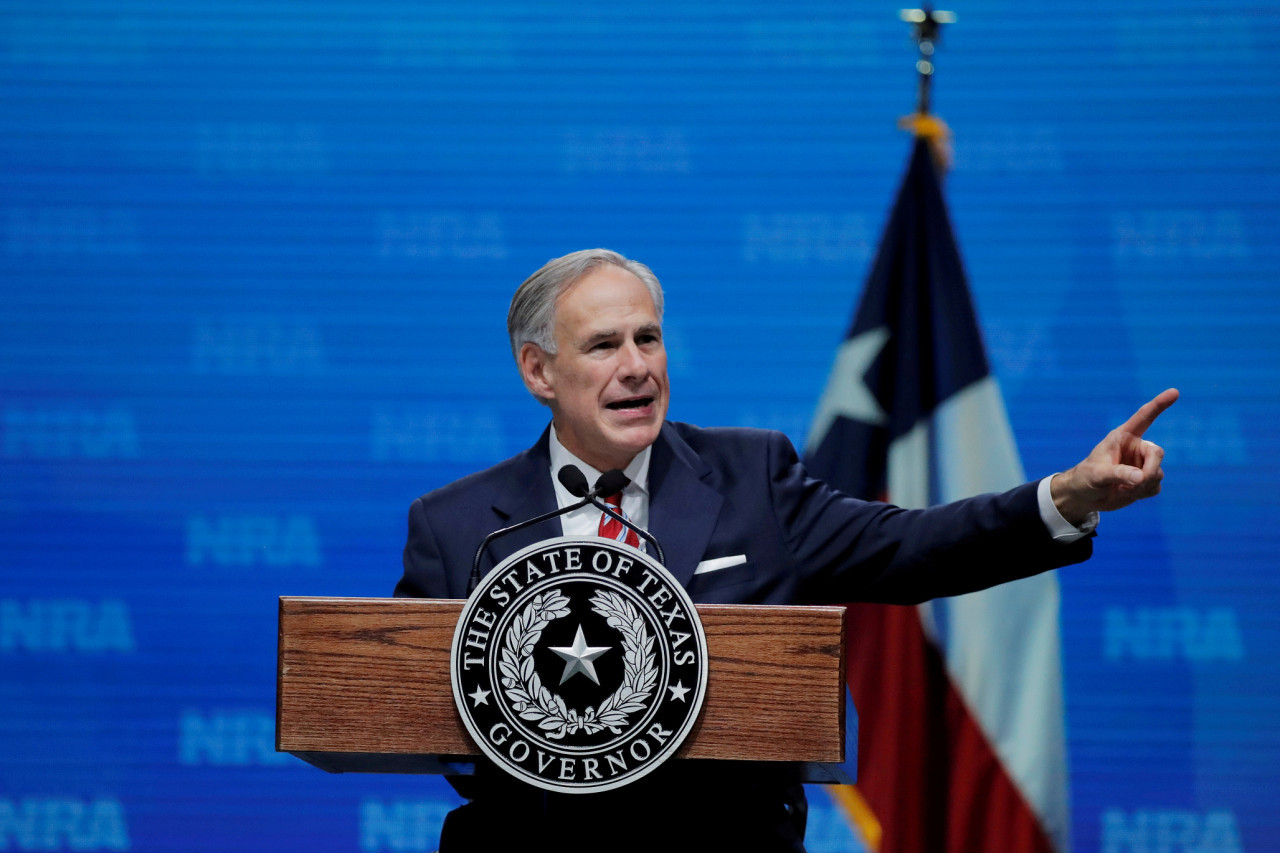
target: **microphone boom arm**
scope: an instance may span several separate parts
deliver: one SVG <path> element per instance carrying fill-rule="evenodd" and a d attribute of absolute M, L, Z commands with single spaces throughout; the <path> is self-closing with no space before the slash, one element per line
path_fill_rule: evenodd
<path fill-rule="evenodd" d="M 580 508 L 591 502 L 591 497 L 585 497 L 576 503 L 567 507 L 561 508 L 495 531 L 487 535 L 477 549 L 468 583 L 467 595 L 469 596 L 478 584 L 480 578 L 479 567 L 484 550 L 491 541 L 499 537 L 553 518 Z"/>

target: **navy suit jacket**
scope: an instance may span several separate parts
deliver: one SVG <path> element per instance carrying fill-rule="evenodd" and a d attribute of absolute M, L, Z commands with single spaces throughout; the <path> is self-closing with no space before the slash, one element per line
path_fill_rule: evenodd
<path fill-rule="evenodd" d="M 808 476 L 789 441 L 781 433 L 743 429 L 705 429 L 668 421 L 653 446 L 649 472 L 649 531 L 664 548 L 668 568 L 698 603 L 809 604 L 866 601 L 906 604 L 973 591 L 1086 559 L 1093 549 L 1089 537 L 1067 546 L 1053 542 L 1040 517 L 1035 483 L 938 507 L 914 511 L 851 498 Z M 416 500 L 411 507 L 403 576 L 395 590 L 397 596 L 464 598 L 475 549 L 490 532 L 557 508 L 550 474 L 549 433 L 545 432 L 534 447 L 487 470 L 462 479 Z M 561 534 L 560 519 L 553 519 L 491 542 L 482 565 L 482 572 L 526 545 Z M 744 554 L 746 563 L 695 576 L 700 561 Z"/>
<path fill-rule="evenodd" d="M 649 530 L 666 551 L 667 567 L 699 603 L 805 604 L 874 601 L 905 604 L 972 591 L 1087 558 L 1092 550 L 1088 538 L 1069 545 L 1054 544 L 1040 517 L 1034 484 L 926 510 L 909 510 L 853 499 L 808 476 L 789 441 L 780 433 L 740 429 L 704 429 L 668 421 L 653 446 L 649 471 Z M 802 788 L 787 771 L 773 766 L 674 761 L 625 788 L 587 796 L 546 793 L 525 785 L 481 761 L 475 777 L 451 781 L 472 802 L 448 814 L 441 839 L 441 853 L 457 850 L 653 851 L 732 849 L 802 852 L 806 806 Z M 395 595 L 464 599 L 475 549 L 491 531 L 554 510 L 557 505 L 550 474 L 549 432 L 523 454 L 416 499 L 411 508 L 403 574 Z M 493 541 L 486 551 L 483 570 L 533 542 L 562 534 L 558 517 Z M 746 562 L 712 572 L 694 574 L 700 561 L 742 555 Z"/>

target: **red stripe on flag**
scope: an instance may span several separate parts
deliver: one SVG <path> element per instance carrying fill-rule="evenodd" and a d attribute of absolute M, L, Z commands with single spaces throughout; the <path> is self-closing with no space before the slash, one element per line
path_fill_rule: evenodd
<path fill-rule="evenodd" d="M 1036 816 L 1013 783 L 958 691 L 949 679 L 939 650 L 927 639 L 916 607 L 863 604 L 850 604 L 847 614 L 849 684 L 860 719 L 858 787 L 884 828 L 880 853 L 985 853 L 1014 849 L 1024 853 L 1053 853 L 1053 848 Z"/>

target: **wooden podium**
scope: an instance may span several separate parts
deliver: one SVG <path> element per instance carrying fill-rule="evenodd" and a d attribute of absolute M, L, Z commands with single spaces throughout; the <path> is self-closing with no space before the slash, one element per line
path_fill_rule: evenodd
<path fill-rule="evenodd" d="M 449 661 L 452 638 L 463 604 L 461 600 L 280 597 L 277 702 L 277 747 L 329 772 L 464 773 L 480 753 L 463 726 L 452 696 Z M 845 702 L 844 607 L 698 605 L 709 654 L 707 694 L 700 718 L 678 752 L 676 758 L 802 763 L 805 781 L 833 783 L 851 782 L 852 765 L 845 771 Z"/>

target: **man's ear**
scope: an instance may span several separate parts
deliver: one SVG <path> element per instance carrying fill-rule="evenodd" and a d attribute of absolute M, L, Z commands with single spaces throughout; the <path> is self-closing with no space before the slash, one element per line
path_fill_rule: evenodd
<path fill-rule="evenodd" d="M 520 352 L 519 366 L 522 377 L 527 388 L 536 397 L 545 402 L 555 398 L 552 376 L 553 367 L 552 362 L 553 356 L 549 355 L 536 344 L 527 342 L 522 345 Z"/>

